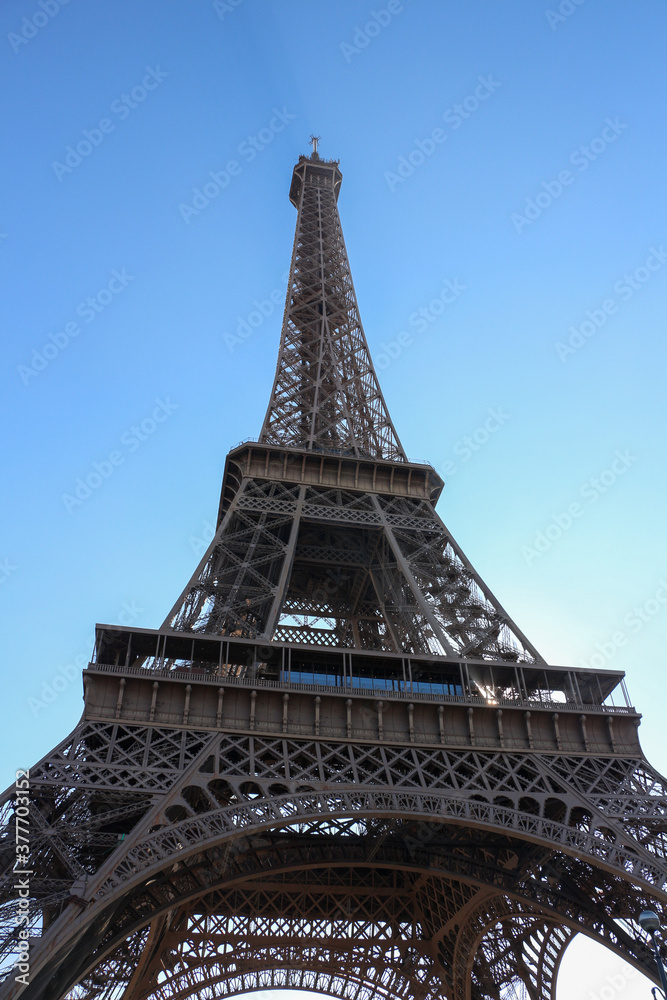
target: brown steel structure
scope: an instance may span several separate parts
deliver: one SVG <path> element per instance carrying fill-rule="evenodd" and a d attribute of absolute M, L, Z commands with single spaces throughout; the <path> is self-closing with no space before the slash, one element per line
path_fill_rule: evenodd
<path fill-rule="evenodd" d="M 8 963 L 1 1000 L 149 1000 L 209 1000 L 259 988 L 308 988 L 355 1000 L 506 998 L 526 994 L 533 1000 L 554 1000 L 559 961 L 575 932 L 585 932 L 653 978 L 653 957 L 634 919 L 646 905 L 664 914 L 667 900 L 667 789 L 643 756 L 637 734 L 640 717 L 627 699 L 622 673 L 548 666 L 473 569 L 433 508 L 443 484 L 432 466 L 408 462 L 387 411 L 362 330 L 337 208 L 341 174 L 336 162 L 321 160 L 316 149 L 295 166 L 290 194 L 298 216 L 275 384 L 259 441 L 236 447 L 226 460 L 216 537 L 160 630 L 98 626 L 94 659 L 84 673 L 85 709 L 75 731 L 30 771 L 30 976 L 25 986 Z M 9 964 L 19 941 L 15 922 L 21 905 L 13 871 L 17 800 L 14 788 L 4 795 L 4 956 Z"/>

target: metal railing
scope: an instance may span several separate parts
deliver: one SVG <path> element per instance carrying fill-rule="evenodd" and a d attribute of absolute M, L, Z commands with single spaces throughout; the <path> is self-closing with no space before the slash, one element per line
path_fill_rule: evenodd
<path fill-rule="evenodd" d="M 323 695 L 406 702 L 420 702 L 499 708 L 521 708 L 532 711 L 536 710 L 578 712 L 585 714 L 625 715 L 637 715 L 635 708 L 630 707 L 568 701 L 550 701 L 542 699 L 509 698 L 487 699 L 473 695 L 451 695 L 378 688 L 364 688 L 349 686 L 322 685 L 261 678 L 235 677 L 218 673 L 188 670 L 149 669 L 91 662 L 88 669 L 97 672 L 140 677 L 153 680 L 166 679 L 188 683 L 194 682 L 220 686 L 233 686 L 250 689 L 267 689 L 308 693 Z"/>

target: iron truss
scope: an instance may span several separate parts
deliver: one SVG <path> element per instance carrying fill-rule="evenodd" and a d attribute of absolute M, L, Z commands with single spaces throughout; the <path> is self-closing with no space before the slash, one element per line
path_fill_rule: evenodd
<path fill-rule="evenodd" d="M 476 573 L 428 500 L 246 478 L 233 498 L 204 559 L 165 623 L 169 628 L 212 634 L 239 635 L 321 646 L 438 654 L 446 656 L 532 662 L 542 659 Z"/>
<path fill-rule="evenodd" d="M 84 672 L 85 712 L 75 731 L 30 771 L 30 876 L 28 897 L 16 893 L 15 844 L 24 807 L 10 788 L 0 801 L 0 1000 L 207 1000 L 275 986 L 319 991 L 353 1000 L 554 1000 L 559 965 L 571 937 L 582 931 L 652 977 L 653 957 L 633 918 L 647 905 L 667 915 L 667 785 L 641 755 L 635 709 L 606 702 L 623 675 L 548 667 L 476 572 L 433 509 L 443 484 L 432 467 L 408 463 L 387 412 L 361 325 L 337 208 L 341 171 L 314 153 L 298 160 L 290 194 L 298 216 L 276 377 L 260 441 L 234 449 L 226 461 L 217 534 L 159 632 L 99 627 L 95 662 Z M 14 979 L 24 911 L 30 932 L 30 982 Z M 391 682 L 389 695 L 353 688 L 352 681 Z"/>

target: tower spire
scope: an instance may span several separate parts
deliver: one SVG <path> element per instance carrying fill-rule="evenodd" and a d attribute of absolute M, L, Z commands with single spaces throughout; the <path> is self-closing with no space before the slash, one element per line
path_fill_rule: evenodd
<path fill-rule="evenodd" d="M 301 156 L 293 174 L 289 197 L 298 212 L 277 368 L 272 393 L 259 442 L 404 462 L 407 459 L 390 418 L 370 356 L 359 313 L 337 206 L 342 176 L 337 161 L 320 159 L 316 149 L 319 137 L 313 136 L 313 156 Z"/>

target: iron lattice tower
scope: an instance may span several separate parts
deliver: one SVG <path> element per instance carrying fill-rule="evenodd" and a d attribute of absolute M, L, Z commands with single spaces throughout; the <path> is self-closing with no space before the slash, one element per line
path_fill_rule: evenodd
<path fill-rule="evenodd" d="M 667 789 L 641 753 L 637 713 L 626 698 L 622 673 L 549 666 L 481 580 L 433 508 L 444 484 L 430 465 L 409 463 L 388 414 L 362 330 L 337 208 L 341 176 L 337 162 L 320 160 L 316 148 L 294 168 L 290 197 L 298 215 L 275 383 L 259 441 L 236 447 L 226 460 L 216 536 L 160 630 L 98 625 L 93 661 L 84 672 L 84 714 L 75 731 L 30 771 L 30 983 L 17 983 L 9 964 L 0 998 L 29 1000 L 204 1000 L 272 986 L 318 990 L 353 1000 L 507 998 L 524 991 L 532 1000 L 554 1000 L 558 966 L 572 935 L 581 930 L 653 977 L 652 955 L 632 918 L 648 905 L 664 914 L 667 900 Z M 17 945 L 14 853 L 17 801 L 13 786 L 3 800 L 3 953 L 8 964 Z"/>

